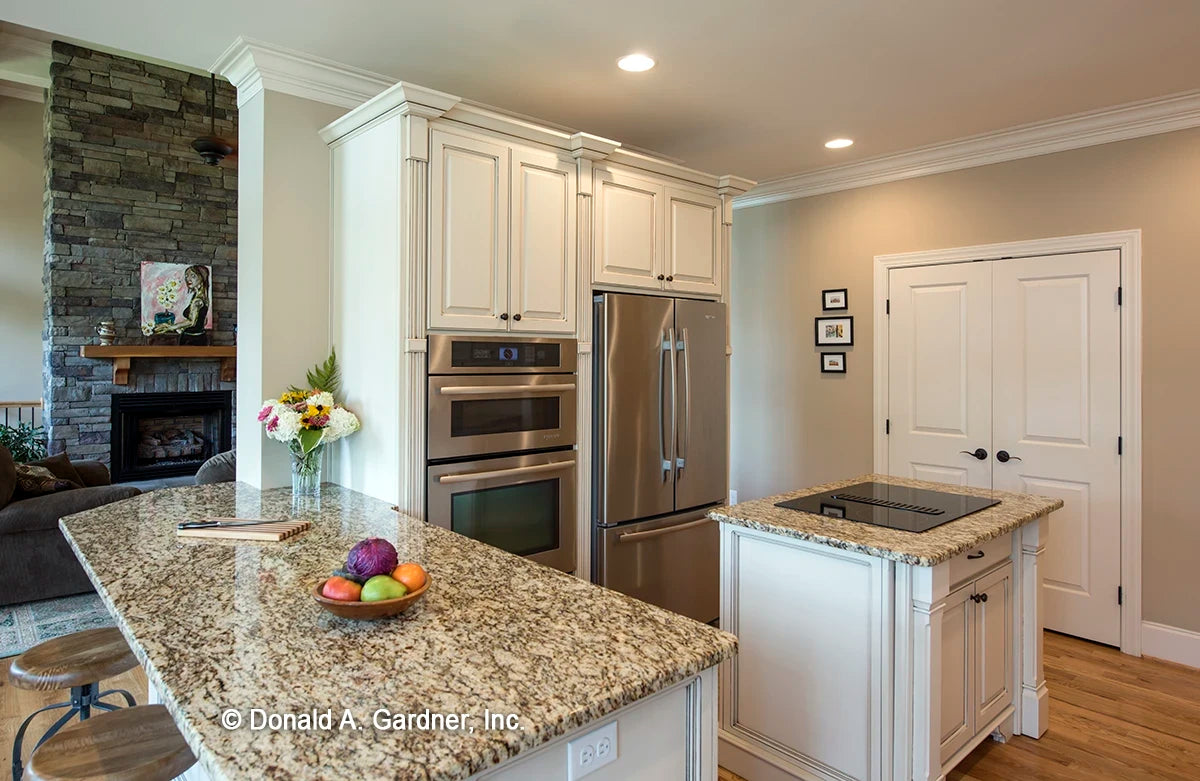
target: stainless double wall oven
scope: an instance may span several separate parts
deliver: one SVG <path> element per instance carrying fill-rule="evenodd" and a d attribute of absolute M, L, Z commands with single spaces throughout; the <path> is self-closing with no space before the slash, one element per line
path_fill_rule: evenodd
<path fill-rule="evenodd" d="M 576 569 L 575 499 L 576 495 L 576 341 L 569 339 L 430 335 L 428 362 L 427 518 L 429 522 L 570 573 Z"/>

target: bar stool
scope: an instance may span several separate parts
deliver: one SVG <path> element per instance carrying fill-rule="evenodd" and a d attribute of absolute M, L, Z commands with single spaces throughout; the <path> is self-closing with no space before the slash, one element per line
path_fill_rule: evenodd
<path fill-rule="evenodd" d="M 34 717 L 43 712 L 65 708 L 70 710 L 49 728 L 38 742 L 39 747 L 78 715 L 80 722 L 89 719 L 93 708 L 109 711 L 117 710 L 120 706 L 102 702 L 102 698 L 118 693 L 131 708 L 136 703 L 129 692 L 117 689 L 99 692 L 99 682 L 129 670 L 139 664 L 116 627 L 83 631 L 44 642 L 23 653 L 10 664 L 9 677 L 15 687 L 30 690 L 48 691 L 70 689 L 70 700 L 44 707 L 30 714 L 17 731 L 13 746 L 12 761 L 12 774 L 14 781 L 22 779 L 21 752 L 26 731 Z"/>
<path fill-rule="evenodd" d="M 49 739 L 33 753 L 28 766 L 28 781 L 73 781 L 105 779 L 125 781 L 169 781 L 187 770 L 197 761 L 163 705 L 143 705 L 100 714 L 86 721 L 71 725 Z"/>

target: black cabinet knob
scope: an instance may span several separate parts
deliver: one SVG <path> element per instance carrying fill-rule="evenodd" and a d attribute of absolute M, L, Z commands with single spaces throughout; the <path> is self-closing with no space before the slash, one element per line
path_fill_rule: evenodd
<path fill-rule="evenodd" d="M 996 459 L 1002 463 L 1006 463 L 1011 460 L 1022 461 L 1020 457 L 1010 455 L 1007 451 L 1001 450 L 996 453 Z"/>
<path fill-rule="evenodd" d="M 667 282 L 673 281 L 673 276 L 669 275 L 666 277 L 666 281 L 669 281 Z"/>
<path fill-rule="evenodd" d="M 960 451 L 960 453 L 972 456 L 981 461 L 986 459 L 988 455 L 987 451 L 981 447 L 973 451 L 965 451 L 967 450 Z"/>
<path fill-rule="evenodd" d="M 499 318 L 503 321 L 507 321 L 509 317 L 507 313 L 502 313 Z"/>
<path fill-rule="evenodd" d="M 663 281 L 665 278 L 666 277 L 662 274 L 660 274 L 656 277 L 659 281 Z"/>
<path fill-rule="evenodd" d="M 513 315 L 513 320 L 515 321 L 519 321 L 522 319 L 522 315 L 518 313 Z"/>
<path fill-rule="evenodd" d="M 988 593 L 984 593 L 979 595 L 979 601 L 985 604 L 988 600 Z"/>

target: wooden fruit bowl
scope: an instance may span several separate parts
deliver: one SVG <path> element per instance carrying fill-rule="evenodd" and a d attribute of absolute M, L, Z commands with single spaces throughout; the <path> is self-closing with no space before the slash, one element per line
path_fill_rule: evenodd
<path fill-rule="evenodd" d="M 431 578 L 427 573 L 425 582 L 422 587 L 399 598 L 371 602 L 334 600 L 324 597 L 321 592 L 328 578 L 323 579 L 313 587 L 310 593 L 314 600 L 328 612 L 343 618 L 362 620 L 373 620 L 395 616 L 404 612 L 423 597 L 430 585 Z"/>

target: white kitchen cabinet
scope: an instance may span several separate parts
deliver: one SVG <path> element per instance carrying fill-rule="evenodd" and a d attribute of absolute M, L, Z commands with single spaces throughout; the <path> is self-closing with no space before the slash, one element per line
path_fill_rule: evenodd
<path fill-rule="evenodd" d="M 433 328 L 504 330 L 505 324 L 500 318 L 507 305 L 508 289 L 509 171 L 509 147 L 483 138 L 438 129 L 432 132 L 430 151 L 430 224 L 429 325 Z"/>
<path fill-rule="evenodd" d="M 430 136 L 430 205 L 429 328 L 440 329 L 574 333 L 575 327 L 576 271 L 576 175 L 573 161 L 552 152 L 499 142 L 491 137 L 435 127 Z"/>
<path fill-rule="evenodd" d="M 576 272 L 576 169 L 573 161 L 563 159 L 554 153 L 515 147 L 511 151 L 511 250 L 508 269 L 508 308 L 511 331 L 558 332 L 571 333 L 575 331 Z"/>
<path fill-rule="evenodd" d="M 665 189 L 661 182 L 612 167 L 596 166 L 594 170 L 595 245 L 593 279 L 595 283 L 627 286 L 661 290 L 665 273 L 661 271 L 664 241 L 662 233 L 665 195 Z"/>
<path fill-rule="evenodd" d="M 721 202 L 719 198 L 696 190 L 669 186 L 666 190 L 666 224 L 665 289 L 669 291 L 717 296 L 721 294 L 723 275 L 721 231 Z"/>
<path fill-rule="evenodd" d="M 941 635 L 941 748 L 940 758 L 943 764 L 973 737 L 973 715 L 974 703 L 971 696 L 972 646 L 972 624 L 971 615 L 975 606 L 971 599 L 973 587 L 969 584 L 948 595 L 942 616 Z"/>
<path fill-rule="evenodd" d="M 976 582 L 975 593 L 977 600 L 974 613 L 975 713 L 977 727 L 982 728 L 999 715 L 1012 700 L 1012 671 L 1013 667 L 1012 638 L 1013 605 L 1012 590 L 1012 565 L 1010 563 Z"/>

